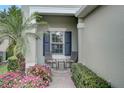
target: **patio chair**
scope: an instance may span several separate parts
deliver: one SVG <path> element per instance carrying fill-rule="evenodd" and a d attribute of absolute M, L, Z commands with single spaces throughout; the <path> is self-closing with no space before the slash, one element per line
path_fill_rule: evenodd
<path fill-rule="evenodd" d="M 46 53 L 45 56 L 45 63 L 49 65 L 53 68 L 55 63 L 56 66 L 56 70 L 57 68 L 57 61 L 56 60 L 52 58 L 52 54 L 50 53 Z"/>
<path fill-rule="evenodd" d="M 66 63 L 65 67 L 66 65 L 65 69 L 67 66 L 67 64 L 69 64 L 69 68 L 70 68 L 72 64 L 77 62 L 78 60 L 78 52 L 76 51 L 72 51 L 70 59 L 68 59 L 67 58 Z"/>

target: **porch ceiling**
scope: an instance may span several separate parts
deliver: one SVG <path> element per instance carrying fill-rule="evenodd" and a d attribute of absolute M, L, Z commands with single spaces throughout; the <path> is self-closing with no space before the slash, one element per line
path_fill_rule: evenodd
<path fill-rule="evenodd" d="M 74 16 L 77 11 L 81 8 L 81 5 L 43 5 L 39 6 L 30 6 L 30 13 L 37 12 L 39 12 L 43 14 L 44 15 L 65 15 Z"/>

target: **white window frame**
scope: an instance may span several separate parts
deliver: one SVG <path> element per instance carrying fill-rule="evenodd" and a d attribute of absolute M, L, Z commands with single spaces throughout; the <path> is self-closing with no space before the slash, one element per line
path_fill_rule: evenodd
<path fill-rule="evenodd" d="M 65 36 L 65 32 L 62 31 L 50 31 L 50 51 L 51 51 L 52 55 L 64 55 L 65 54 L 65 37 L 64 37 Z M 52 34 L 56 32 L 62 32 L 63 33 L 63 43 L 62 43 L 63 44 L 63 53 L 52 53 L 52 45 L 53 43 L 52 43 Z M 60 44 L 60 43 L 56 43 L 56 44 Z M 55 43 L 54 43 L 55 44 Z"/>

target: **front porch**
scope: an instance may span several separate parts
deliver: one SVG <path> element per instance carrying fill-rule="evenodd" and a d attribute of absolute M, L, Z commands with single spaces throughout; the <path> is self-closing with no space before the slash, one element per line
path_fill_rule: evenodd
<path fill-rule="evenodd" d="M 40 35 L 40 39 L 36 40 L 36 49 L 35 54 L 36 52 L 36 58 L 35 56 L 36 63 L 34 64 L 44 64 L 45 62 L 45 56 L 48 52 L 49 53 L 51 54 L 53 59 L 56 59 L 57 63 L 57 65 L 55 64 L 52 66 L 55 67 L 59 68 L 59 65 L 61 65 L 60 68 L 63 67 L 65 67 L 66 63 L 65 63 L 68 58 L 69 60 L 71 56 L 71 52 L 75 51 L 78 52 L 78 37 L 77 22 L 77 18 L 73 16 L 61 16 L 51 15 L 47 16 L 49 15 L 45 15 L 43 16 L 45 20 L 46 21 L 48 22 L 47 27 L 42 27 L 38 26 L 36 29 L 37 33 L 38 31 Z M 68 65 L 67 66 L 68 68 Z"/>

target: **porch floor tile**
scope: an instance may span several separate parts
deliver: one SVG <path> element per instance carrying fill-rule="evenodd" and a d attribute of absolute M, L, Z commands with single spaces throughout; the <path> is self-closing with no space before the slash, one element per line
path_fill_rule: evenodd
<path fill-rule="evenodd" d="M 51 82 L 49 87 L 47 88 L 75 88 L 75 86 L 71 78 L 71 76 L 70 69 L 64 70 L 56 70 L 52 69 L 52 74 L 53 74 L 52 78 L 52 82 Z"/>

